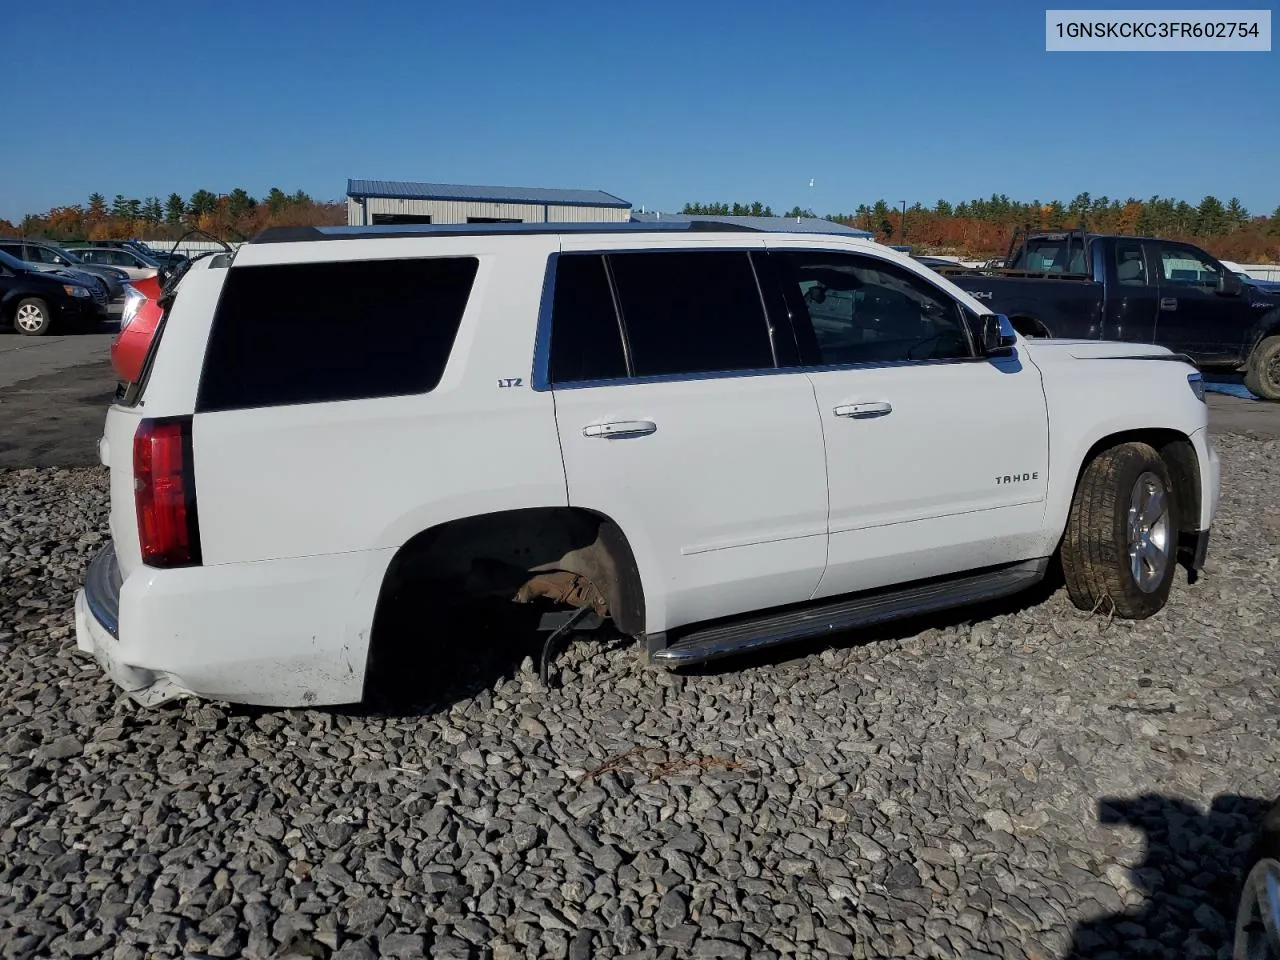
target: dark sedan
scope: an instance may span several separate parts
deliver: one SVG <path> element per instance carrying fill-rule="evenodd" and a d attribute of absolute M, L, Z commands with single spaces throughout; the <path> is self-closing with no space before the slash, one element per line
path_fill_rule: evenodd
<path fill-rule="evenodd" d="M 55 328 L 74 325 L 96 326 L 108 319 L 105 286 L 96 282 L 93 287 L 66 277 L 42 272 L 0 250 L 0 322 L 8 323 L 20 334 L 31 336 L 45 335 Z"/>

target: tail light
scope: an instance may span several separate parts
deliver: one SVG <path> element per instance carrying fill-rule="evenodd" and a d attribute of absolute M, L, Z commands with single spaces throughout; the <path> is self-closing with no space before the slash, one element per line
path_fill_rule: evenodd
<path fill-rule="evenodd" d="M 198 565 L 201 561 L 192 456 L 191 416 L 142 420 L 134 437 L 133 458 L 136 511 L 142 559 L 148 565 L 159 567 Z"/>

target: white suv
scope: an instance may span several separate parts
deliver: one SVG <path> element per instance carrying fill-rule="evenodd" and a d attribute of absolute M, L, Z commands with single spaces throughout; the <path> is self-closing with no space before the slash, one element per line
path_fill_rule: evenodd
<path fill-rule="evenodd" d="M 1075 605 L 1140 619 L 1164 606 L 1178 563 L 1201 568 L 1220 482 L 1199 375 L 1186 360 L 1150 344 L 1022 339 L 999 317 L 946 279 L 885 246 L 856 238 L 738 230 L 696 222 L 676 224 L 270 229 L 234 252 L 194 263 L 158 331 L 142 381 L 121 389 L 108 414 L 100 452 L 111 473 L 111 544 L 93 561 L 76 603 L 77 643 L 142 704 L 186 694 L 268 705 L 334 704 L 361 700 L 372 663 L 393 660 L 395 639 L 374 615 L 403 592 L 455 602 L 487 596 L 606 618 L 654 664 L 681 666 L 788 640 L 1003 596 L 1037 583 L 1057 556 Z M 467 642 L 436 633 L 428 604 L 411 634 L 416 644 Z"/>

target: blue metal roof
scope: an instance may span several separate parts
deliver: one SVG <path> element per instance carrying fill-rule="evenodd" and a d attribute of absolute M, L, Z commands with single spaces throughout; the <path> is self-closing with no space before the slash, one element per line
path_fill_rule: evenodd
<path fill-rule="evenodd" d="M 347 196 L 354 198 L 379 197 L 395 199 L 406 199 L 514 203 L 621 208 L 630 208 L 630 203 L 611 194 L 597 190 L 488 186 L 348 179 Z"/>
<path fill-rule="evenodd" d="M 632 211 L 632 221 L 658 224 L 672 222 L 680 223 L 695 220 L 706 223 L 723 223 L 730 226 L 739 226 L 759 231 L 771 232 L 820 233 L 870 238 L 874 236 L 871 232 L 821 218 L 801 218 L 777 216 L 690 215 Z"/>

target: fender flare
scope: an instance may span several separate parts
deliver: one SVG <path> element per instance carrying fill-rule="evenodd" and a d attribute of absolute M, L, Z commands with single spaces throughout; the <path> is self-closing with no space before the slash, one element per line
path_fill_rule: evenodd
<path fill-rule="evenodd" d="M 1244 355 L 1243 362 L 1247 364 L 1260 343 L 1269 336 L 1280 335 L 1280 306 L 1276 306 L 1262 314 L 1251 328 Z"/>

